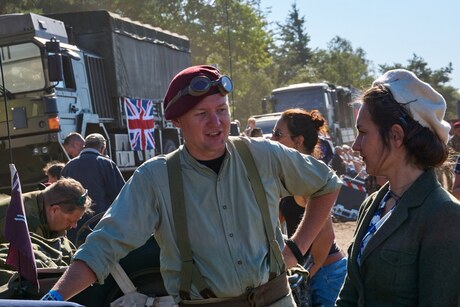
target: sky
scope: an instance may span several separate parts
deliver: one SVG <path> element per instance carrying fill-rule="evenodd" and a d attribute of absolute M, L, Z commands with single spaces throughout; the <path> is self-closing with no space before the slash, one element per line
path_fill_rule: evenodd
<path fill-rule="evenodd" d="M 362 48 L 366 53 L 366 59 L 374 63 L 376 78 L 378 74 L 378 64 L 390 64 L 399 63 L 406 66 L 414 53 L 425 61 L 430 69 L 437 70 L 447 66 L 451 61 L 453 68 L 449 84 L 455 88 L 460 89 L 460 1 L 456 0 L 389 0 L 383 1 L 361 0 L 317 0 L 311 1 L 303 0 L 296 0 L 297 7 L 301 16 L 305 18 L 305 28 L 310 38 L 310 48 L 316 48 L 327 49 L 327 44 L 333 37 L 338 36 L 351 42 L 353 49 Z M 294 1 L 290 0 L 261 0 L 260 9 L 266 13 L 268 22 L 278 22 L 285 23 Z"/>

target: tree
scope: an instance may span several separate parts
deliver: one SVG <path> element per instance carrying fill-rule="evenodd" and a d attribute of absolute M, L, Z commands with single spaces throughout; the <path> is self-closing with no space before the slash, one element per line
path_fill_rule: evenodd
<path fill-rule="evenodd" d="M 373 78 L 370 72 L 370 63 L 366 58 L 366 52 L 361 48 L 353 49 L 351 42 L 338 36 L 336 36 L 328 43 L 327 50 L 317 50 L 311 62 L 310 75 L 314 75 L 317 80 L 323 80 L 340 85 L 350 85 L 359 89 L 365 89 L 371 85 Z M 299 77 L 303 77 L 300 73 Z"/>
<path fill-rule="evenodd" d="M 272 86 L 265 74 L 265 68 L 271 64 L 271 60 L 268 47 L 272 40 L 270 36 L 264 29 L 267 24 L 261 12 L 255 9 L 253 5 L 259 1 L 251 2 L 225 0 L 207 1 L 200 1 L 183 1 L 182 7 L 174 7 L 173 15 L 179 13 L 181 17 L 175 20 L 175 25 L 170 24 L 168 29 L 189 37 L 191 42 L 192 62 L 196 64 L 217 64 L 224 73 L 232 75 L 235 91 L 230 97 L 234 99 L 233 103 L 235 112 L 233 116 L 245 122 L 249 114 L 256 113 L 260 110 L 260 101 L 268 90 L 266 86 Z M 169 14 L 165 13 L 158 15 L 158 11 L 154 11 L 160 19 L 151 18 L 159 21 L 157 25 L 161 27 L 166 28 L 162 21 L 170 22 L 168 18 Z"/>
<path fill-rule="evenodd" d="M 398 63 L 394 63 L 393 65 L 383 64 L 379 65 L 379 70 L 382 74 L 387 71 L 393 69 L 406 69 L 413 72 L 422 80 L 428 83 L 446 99 L 447 107 L 446 118 L 452 120 L 456 119 L 459 117 L 457 113 L 457 103 L 460 99 L 460 94 L 457 89 L 447 84 L 452 79 L 448 76 L 453 72 L 452 63 L 448 63 L 448 65 L 437 70 L 433 70 L 428 67 L 428 63 L 421 57 L 414 54 L 412 58 L 408 60 L 408 64 L 404 66 Z"/>
<path fill-rule="evenodd" d="M 233 116 L 245 122 L 249 114 L 260 112 L 261 99 L 272 87 L 271 77 L 267 75 L 268 67 L 273 63 L 268 51 L 272 41 L 270 34 L 265 29 L 267 22 L 261 11 L 257 9 L 260 4 L 260 0 L 233 1 L 229 0 L 182 0 L 178 1 L 158 0 L 78 0 L 64 0 L 60 1 L 38 0 L 5 0 L 0 3 L 1 13 L 14 13 L 32 11 L 42 13 L 104 9 L 117 13 L 122 16 L 168 30 L 190 38 L 192 60 L 192 64 L 216 64 L 225 74 L 232 74 L 235 90 L 230 97 L 234 99 L 235 112 Z"/>
<path fill-rule="evenodd" d="M 271 88 L 271 81 L 266 74 L 266 68 L 273 63 L 268 50 L 273 38 L 264 29 L 267 24 L 262 13 L 256 9 L 260 1 L 205 0 L 171 1 L 164 0 L 144 1 L 138 0 L 139 4 L 137 9 L 130 5 L 126 6 L 119 5 L 125 1 L 119 1 L 118 8 L 124 16 L 136 16 L 139 20 L 186 36 L 190 39 L 192 59 L 192 64 L 215 64 L 225 73 L 232 76 L 235 90 L 230 96 L 231 106 L 234 111 L 233 117 L 245 122 L 249 114 L 258 113 L 261 99 Z"/>
<path fill-rule="evenodd" d="M 36 5 L 38 1 L 28 0 L 3 0 L 1 1 L 0 2 L 0 14 L 18 13 L 25 12 L 29 12 L 40 13 L 41 11 Z"/>
<path fill-rule="evenodd" d="M 312 52 L 308 45 L 310 41 L 310 38 L 305 29 L 305 18 L 300 16 L 296 3 L 294 2 L 289 13 L 289 15 L 284 24 L 277 23 L 279 30 L 277 36 L 280 43 L 276 48 L 273 56 L 276 64 L 276 70 L 278 73 L 276 83 L 278 86 L 287 85 L 296 75 L 300 69 L 307 67 L 308 64 L 312 56 Z"/>

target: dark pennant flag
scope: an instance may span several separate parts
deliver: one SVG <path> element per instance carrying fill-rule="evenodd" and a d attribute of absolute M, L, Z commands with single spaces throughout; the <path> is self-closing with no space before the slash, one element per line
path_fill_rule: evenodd
<path fill-rule="evenodd" d="M 30 237 L 23 203 L 21 186 L 18 174 L 14 164 L 10 164 L 11 180 L 12 191 L 11 194 L 11 201 L 7 211 L 6 222 L 4 231 L 5 233 L 5 237 L 10 244 L 8 255 L 6 261 L 7 264 L 17 269 L 20 275 L 29 281 L 38 286 L 38 280 L 36 264 Z"/>

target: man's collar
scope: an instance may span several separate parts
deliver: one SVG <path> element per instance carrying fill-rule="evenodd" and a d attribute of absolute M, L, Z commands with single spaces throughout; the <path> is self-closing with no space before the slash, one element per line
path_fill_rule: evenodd
<path fill-rule="evenodd" d="M 93 153 L 100 154 L 100 153 L 97 149 L 93 148 L 84 148 L 80 153 L 80 155 L 84 153 Z"/>

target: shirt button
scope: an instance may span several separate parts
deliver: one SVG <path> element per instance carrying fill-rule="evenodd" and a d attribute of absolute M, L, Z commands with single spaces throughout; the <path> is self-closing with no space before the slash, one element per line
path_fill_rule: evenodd
<path fill-rule="evenodd" d="M 224 204 L 223 209 L 227 209 L 227 206 L 225 205 Z"/>
<path fill-rule="evenodd" d="M 239 259 L 237 262 L 238 265 L 241 265 L 242 263 L 241 259 L 240 261 Z"/>
<path fill-rule="evenodd" d="M 229 236 L 232 237 L 233 237 L 233 233 L 230 233 Z"/>

